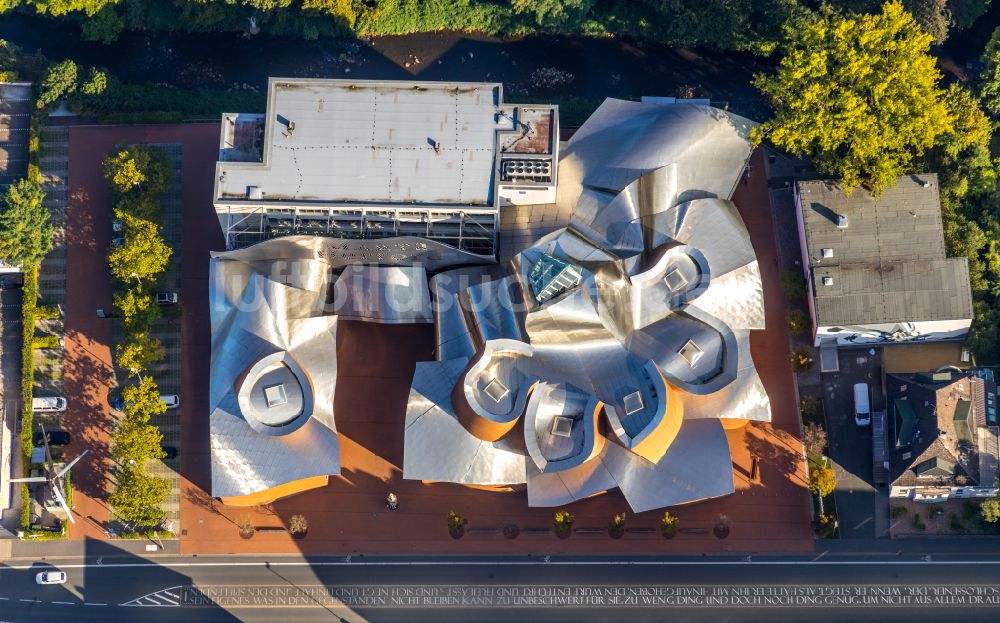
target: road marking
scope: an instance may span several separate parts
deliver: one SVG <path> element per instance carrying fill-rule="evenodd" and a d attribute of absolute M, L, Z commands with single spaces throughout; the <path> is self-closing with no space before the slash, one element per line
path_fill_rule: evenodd
<path fill-rule="evenodd" d="M 180 592 L 183 586 L 175 586 L 168 588 L 159 590 L 118 605 L 120 606 L 175 607 L 179 606 Z M 168 603 L 162 603 L 156 599 L 162 600 Z M 165 596 L 173 598 L 171 599 Z"/>
<path fill-rule="evenodd" d="M 76 605 L 76 603 L 74 602 L 56 601 L 51 602 L 54 604 L 65 605 Z"/>
<path fill-rule="evenodd" d="M 28 602 L 32 603 L 37 601 L 39 600 L 33 599 L 19 599 L 20 602 Z"/>
<path fill-rule="evenodd" d="M 107 606 L 107 603 L 88 602 L 84 602 L 84 605 L 91 606 Z"/>
<path fill-rule="evenodd" d="M 940 566 L 973 565 L 1000 566 L 1000 559 L 994 560 L 882 560 L 843 561 L 839 560 L 777 561 L 747 560 L 743 558 L 738 560 L 724 561 L 566 561 L 552 560 L 546 563 L 542 559 L 531 561 L 377 561 L 344 562 L 340 561 L 290 562 L 242 562 L 150 563 L 59 564 L 59 569 L 71 569 L 170 568 L 224 567 L 419 567 L 520 566 L 692 566 L 894 566 L 935 565 Z M 33 565 L 4 567 L 13 570 L 31 570 Z"/>

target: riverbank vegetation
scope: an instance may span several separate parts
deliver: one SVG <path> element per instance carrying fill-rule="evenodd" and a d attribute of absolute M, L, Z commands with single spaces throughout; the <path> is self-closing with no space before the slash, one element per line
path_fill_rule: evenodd
<path fill-rule="evenodd" d="M 639 36 L 679 46 L 704 46 L 722 49 L 769 51 L 781 38 L 783 24 L 813 12 L 821 3 L 811 0 L 127 0 L 0 0 L 0 10 L 21 10 L 79 22 L 83 34 L 88 40 L 112 43 L 123 30 L 206 32 L 237 32 L 314 39 L 323 36 L 363 36 L 392 35 L 449 30 L 512 36 L 547 33 Z M 923 28 L 941 43 L 952 33 L 969 27 L 989 7 L 989 0 L 908 0 L 906 4 Z M 836 9 L 865 11 L 878 10 L 878 0 L 832 0 L 829 4 Z"/>

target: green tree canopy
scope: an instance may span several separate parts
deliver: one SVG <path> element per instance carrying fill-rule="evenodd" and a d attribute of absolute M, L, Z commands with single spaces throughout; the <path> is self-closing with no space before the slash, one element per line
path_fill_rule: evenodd
<path fill-rule="evenodd" d="M 128 193 L 145 181 L 145 176 L 138 164 L 133 154 L 126 150 L 122 150 L 115 154 L 107 156 L 103 162 L 104 177 L 111 183 L 114 190 L 119 193 Z"/>
<path fill-rule="evenodd" d="M 145 333 L 136 333 L 127 337 L 125 342 L 116 346 L 116 362 L 119 368 L 126 371 L 133 377 L 139 377 L 148 366 L 162 358 L 164 354 L 161 342 Z"/>
<path fill-rule="evenodd" d="M 117 488 L 109 497 L 109 501 L 118 517 L 127 522 L 131 522 L 141 526 L 151 526 L 160 522 L 165 515 L 162 505 L 168 491 L 168 483 L 162 478 L 151 476 L 140 470 L 123 470 L 118 476 Z"/>
<path fill-rule="evenodd" d="M 123 293 L 114 293 L 114 300 L 115 307 L 120 315 L 125 329 L 127 333 L 140 332 L 148 332 L 161 316 L 160 309 L 156 303 L 153 294 L 139 287 L 130 287 Z"/>
<path fill-rule="evenodd" d="M 10 265 L 26 267 L 39 264 L 51 248 L 54 229 L 51 223 L 49 210 L 42 203 L 45 195 L 37 183 L 22 179 L 10 185 L 3 196 L 0 212 L 0 259 Z"/>
<path fill-rule="evenodd" d="M 833 469 L 820 460 L 816 459 L 809 460 L 809 488 L 813 493 L 824 497 L 833 492 L 836 486 L 835 475 Z"/>
<path fill-rule="evenodd" d="M 108 258 L 112 273 L 117 278 L 125 282 L 133 281 L 140 282 L 153 278 L 164 271 L 170 259 L 172 251 L 164 242 L 159 233 L 159 227 L 151 221 L 134 217 L 126 213 L 121 214 L 125 234 L 123 243 L 110 251 Z"/>
<path fill-rule="evenodd" d="M 821 171 L 840 179 L 846 193 L 865 183 L 877 194 L 910 169 L 915 158 L 934 145 L 941 136 L 953 131 L 954 117 L 947 105 L 945 92 L 937 85 L 942 77 L 928 51 L 932 40 L 897 0 L 884 5 L 881 14 L 841 15 L 826 8 L 811 21 L 794 20 L 787 26 L 783 57 L 776 75 L 756 75 L 754 83 L 771 100 L 777 114 L 754 132 L 756 142 L 766 138 L 778 147 L 793 153 L 809 156 Z"/>
<path fill-rule="evenodd" d="M 39 86 L 39 98 L 38 107 L 43 108 L 55 102 L 64 96 L 75 92 L 77 87 L 77 67 L 74 61 L 68 59 L 49 66 L 46 71 Z"/>
<path fill-rule="evenodd" d="M 111 455 L 113 460 L 126 469 L 133 471 L 142 471 L 147 460 L 164 458 L 165 454 L 161 446 L 163 435 L 158 427 L 150 424 L 142 418 L 125 417 L 118 426 L 112 440 Z"/>
<path fill-rule="evenodd" d="M 140 377 L 139 383 L 127 386 L 122 390 L 123 410 L 128 418 L 136 421 L 147 422 L 150 417 L 164 413 L 166 409 L 166 405 L 160 398 L 158 386 L 151 376 Z"/>

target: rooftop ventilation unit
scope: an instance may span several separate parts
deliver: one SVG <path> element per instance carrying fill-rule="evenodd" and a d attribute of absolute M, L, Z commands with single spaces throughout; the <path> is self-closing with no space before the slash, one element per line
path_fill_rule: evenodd
<path fill-rule="evenodd" d="M 822 258 L 832 258 L 834 254 L 833 249 L 831 248 L 822 248 L 821 250 L 821 254 Z"/>
<path fill-rule="evenodd" d="M 838 214 L 836 222 L 838 228 L 848 228 L 848 217 L 842 214 Z"/>
<path fill-rule="evenodd" d="M 288 401 L 284 385 L 284 383 L 264 388 L 265 399 L 268 408 L 272 408 L 286 404 Z"/>
<path fill-rule="evenodd" d="M 247 198 L 251 200 L 259 200 L 263 199 L 263 192 L 261 188 L 257 186 L 249 186 L 247 189 Z"/>
<path fill-rule="evenodd" d="M 833 284 L 833 278 L 829 276 L 823 276 L 821 280 L 823 286 L 832 286 Z"/>
<path fill-rule="evenodd" d="M 664 277 L 664 281 L 668 288 L 673 292 L 675 292 L 681 289 L 688 284 L 688 280 L 680 270 L 676 268 L 672 268 Z"/>

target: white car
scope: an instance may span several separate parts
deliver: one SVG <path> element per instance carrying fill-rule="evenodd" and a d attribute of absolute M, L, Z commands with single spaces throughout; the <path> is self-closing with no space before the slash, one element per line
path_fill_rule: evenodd
<path fill-rule="evenodd" d="M 67 404 L 65 397 L 32 397 L 32 410 L 38 412 L 42 412 L 65 411 Z"/>
<path fill-rule="evenodd" d="M 160 399 L 166 404 L 166 409 L 174 409 L 180 407 L 180 401 L 178 395 L 159 395 Z"/>
<path fill-rule="evenodd" d="M 67 581 L 67 577 L 64 572 L 56 570 L 50 570 L 38 573 L 36 577 L 36 584 L 43 585 L 63 584 Z"/>

